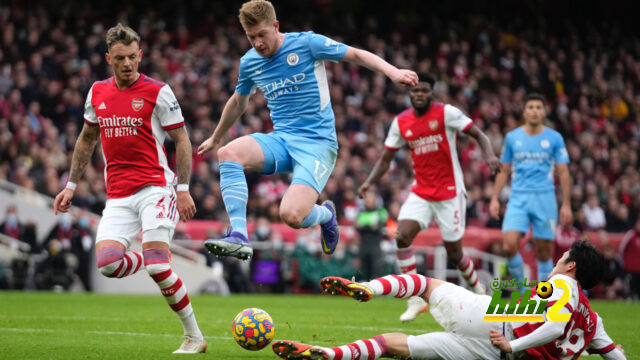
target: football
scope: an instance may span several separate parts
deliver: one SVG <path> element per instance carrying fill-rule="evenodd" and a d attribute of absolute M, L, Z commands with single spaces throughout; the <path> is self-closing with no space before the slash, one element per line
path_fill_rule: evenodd
<path fill-rule="evenodd" d="M 256 351 L 261 349 L 268 345 L 273 340 L 275 327 L 271 316 L 264 310 L 257 308 L 248 308 L 240 312 L 235 318 L 232 325 L 233 336 L 238 345 L 248 350 Z"/>
<path fill-rule="evenodd" d="M 552 295 L 553 291 L 553 287 L 551 283 L 547 281 L 543 281 L 543 282 L 538 283 L 536 289 L 536 293 L 540 298 L 545 299 L 549 298 Z"/>

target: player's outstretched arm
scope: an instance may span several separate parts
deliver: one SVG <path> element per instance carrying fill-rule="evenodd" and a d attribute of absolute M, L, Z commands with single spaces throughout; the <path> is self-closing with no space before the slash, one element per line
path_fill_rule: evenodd
<path fill-rule="evenodd" d="M 494 346 L 498 348 L 503 352 L 507 353 L 524 351 L 524 350 L 546 344 L 558 338 L 563 334 L 566 323 L 560 322 L 547 322 L 532 332 L 520 338 L 515 339 L 508 342 L 502 333 L 494 330 L 490 330 L 490 340 Z"/>
<path fill-rule="evenodd" d="M 600 354 L 602 358 L 606 359 L 607 360 L 627 360 L 625 352 L 620 344 L 618 344 L 614 349 L 606 353 L 602 354 Z"/>
<path fill-rule="evenodd" d="M 73 154 L 69 178 L 69 183 L 78 183 L 81 179 L 87 165 L 91 158 L 100 135 L 100 128 L 96 125 L 93 126 L 85 124 L 76 142 Z M 74 190 L 66 186 L 55 198 L 53 207 L 56 215 L 59 212 L 67 213 L 71 206 L 71 199 L 73 198 Z"/>
<path fill-rule="evenodd" d="M 192 167 L 192 146 L 185 127 L 184 126 L 179 128 L 167 131 L 176 144 L 176 158 L 178 174 L 177 205 L 179 215 L 181 220 L 186 221 L 191 219 L 195 214 L 196 210 L 194 202 L 189 192 L 188 185 L 190 180 Z"/>
<path fill-rule="evenodd" d="M 240 117 L 245 111 L 248 104 L 249 95 L 241 95 L 237 92 L 234 92 L 225 105 L 219 122 L 213 134 L 198 147 L 198 155 L 202 155 L 213 150 L 219 145 L 221 140 L 231 127 Z"/>
<path fill-rule="evenodd" d="M 510 163 L 501 163 L 501 169 L 495 177 L 495 181 L 493 193 L 491 199 L 489 210 L 491 216 L 497 219 L 499 216 L 500 205 L 498 199 L 499 195 L 507 181 L 508 177 L 511 172 L 512 164 Z"/>
<path fill-rule="evenodd" d="M 368 51 L 351 47 L 348 47 L 343 59 L 343 60 L 366 67 L 371 70 L 384 73 L 388 77 L 395 83 L 401 86 L 408 87 L 416 86 L 418 82 L 418 76 L 413 70 L 399 69 L 397 68 L 378 56 Z"/>
<path fill-rule="evenodd" d="M 385 148 L 383 153 L 374 166 L 373 170 L 363 184 L 359 187 L 358 192 L 359 198 L 364 198 L 365 194 L 369 189 L 372 184 L 377 182 L 388 170 L 390 166 L 390 163 L 394 155 L 394 151 Z"/>
<path fill-rule="evenodd" d="M 477 141 L 479 145 L 483 152 L 485 160 L 487 164 L 493 173 L 498 173 L 501 168 L 501 163 L 498 158 L 495 154 L 492 146 L 490 141 L 488 137 L 480 128 L 473 124 L 466 132 Z"/>
<path fill-rule="evenodd" d="M 571 181 L 569 173 L 568 166 L 566 163 L 560 163 L 555 165 L 558 175 L 560 184 L 562 191 L 563 202 L 560 211 L 560 221 L 562 225 L 567 225 L 573 223 L 573 216 L 571 208 L 571 196 L 570 191 L 571 185 Z"/>

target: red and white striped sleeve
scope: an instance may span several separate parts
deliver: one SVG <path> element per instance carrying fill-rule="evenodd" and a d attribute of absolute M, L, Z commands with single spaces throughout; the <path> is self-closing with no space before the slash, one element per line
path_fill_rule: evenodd
<path fill-rule="evenodd" d="M 445 126 L 452 128 L 458 131 L 465 132 L 473 125 L 473 121 L 467 116 L 459 109 L 451 105 L 447 104 L 444 110 L 444 118 Z"/>
<path fill-rule="evenodd" d="M 624 355 L 617 349 L 612 339 L 609 337 L 604 328 L 603 322 L 601 317 L 596 313 L 597 317 L 597 325 L 595 334 L 589 343 L 586 349 L 589 354 L 597 354 L 601 355 L 604 359 L 625 359 Z"/>
<path fill-rule="evenodd" d="M 398 123 L 398 119 L 396 116 L 393 120 L 385 141 L 384 144 L 387 149 L 394 151 L 398 150 L 406 144 L 406 140 L 402 136 L 399 127 Z"/>
<path fill-rule="evenodd" d="M 184 119 L 177 99 L 171 89 L 168 85 L 164 85 L 159 92 L 157 98 L 154 110 L 154 114 L 158 119 L 162 127 L 165 131 L 172 130 L 184 126 Z"/>
<path fill-rule="evenodd" d="M 84 115 L 85 123 L 90 126 L 97 126 L 99 125 L 98 121 L 93 104 L 92 105 L 93 86 L 92 86 L 87 95 L 84 108 Z"/>

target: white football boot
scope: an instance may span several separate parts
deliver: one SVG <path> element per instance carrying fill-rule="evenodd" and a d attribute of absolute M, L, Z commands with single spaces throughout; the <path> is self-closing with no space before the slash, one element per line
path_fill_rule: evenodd
<path fill-rule="evenodd" d="M 400 317 L 400 321 L 406 322 L 413 321 L 418 315 L 423 313 L 427 311 L 428 305 L 422 297 L 414 296 L 407 299 L 407 309 Z"/>
<path fill-rule="evenodd" d="M 189 335 L 184 335 L 184 341 L 180 347 L 172 353 L 174 354 L 186 354 L 205 353 L 207 348 L 207 344 L 205 340 L 203 335 L 201 333 L 201 337 L 197 337 Z"/>

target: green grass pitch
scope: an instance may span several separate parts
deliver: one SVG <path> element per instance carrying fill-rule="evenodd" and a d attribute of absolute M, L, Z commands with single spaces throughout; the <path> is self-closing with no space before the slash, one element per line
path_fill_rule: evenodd
<path fill-rule="evenodd" d="M 180 356 L 171 354 L 182 342 L 182 330 L 178 320 L 161 296 L 141 296 L 12 292 L 0 292 L 0 359 L 174 359 Z M 342 345 L 361 338 L 368 338 L 386 332 L 402 332 L 414 334 L 441 330 L 428 313 L 409 324 L 400 323 L 397 316 L 404 311 L 405 302 L 397 299 L 377 298 L 368 303 L 359 303 L 348 298 L 324 296 L 260 295 L 236 295 L 227 297 L 202 295 L 191 298 L 200 325 L 207 339 L 209 346 L 206 354 L 196 355 L 197 358 L 224 359 L 276 359 L 269 346 L 261 351 L 253 352 L 242 349 L 232 340 L 231 323 L 236 314 L 244 308 L 259 307 L 270 313 L 276 325 L 275 338 L 307 342 L 323 346 Z M 606 330 L 616 343 L 622 343 L 629 359 L 640 358 L 640 303 L 592 301 L 592 307 L 604 318 Z M 600 356 L 589 356 L 583 358 L 596 360 Z"/>

